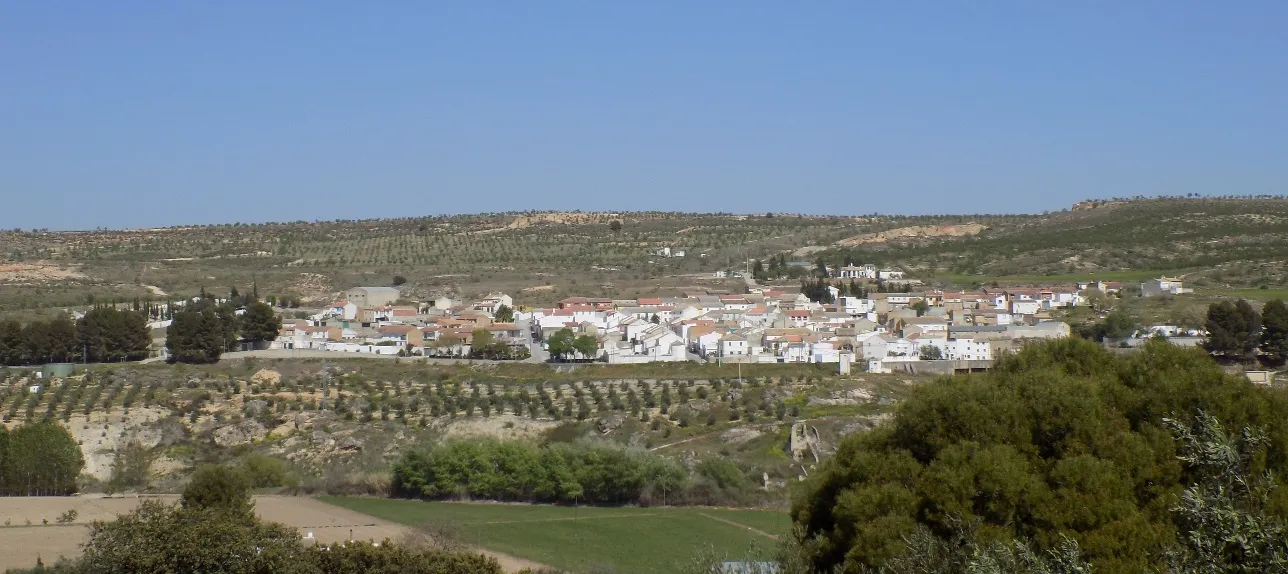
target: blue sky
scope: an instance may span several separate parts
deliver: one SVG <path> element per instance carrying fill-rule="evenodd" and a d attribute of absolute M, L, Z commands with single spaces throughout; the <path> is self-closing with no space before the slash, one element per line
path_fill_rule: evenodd
<path fill-rule="evenodd" d="M 1083 198 L 1143 194 L 1280 194 L 1288 192 L 1288 5 L 1281 1 L 899 2 L 593 1 L 499 2 L 343 1 L 107 2 L 7 1 L 0 10 L 0 227 L 112 228 L 222 222 L 377 217 L 532 209 L 857 213 L 1028 212 L 1059 209 Z"/>

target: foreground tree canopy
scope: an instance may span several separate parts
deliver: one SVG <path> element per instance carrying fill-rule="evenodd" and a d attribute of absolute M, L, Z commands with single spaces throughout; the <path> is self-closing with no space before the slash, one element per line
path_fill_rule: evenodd
<path fill-rule="evenodd" d="M 1227 375 L 1204 352 L 1154 341 L 1132 355 L 1118 356 L 1087 340 L 1066 340 L 1028 346 L 1018 354 L 1002 358 L 988 374 L 942 379 L 923 387 L 899 409 L 891 425 L 843 441 L 835 457 L 810 478 L 791 509 L 809 559 L 817 571 L 859 571 L 904 555 L 908 542 L 925 531 L 944 540 L 958 539 L 965 529 L 979 545 L 1016 539 L 1044 551 L 1057 551 L 1071 539 L 1099 572 L 1139 572 L 1155 567 L 1189 532 L 1175 510 L 1186 487 L 1200 481 L 1201 469 L 1178 458 L 1178 443 L 1168 426 L 1198 426 L 1197 417 L 1215 417 L 1231 428 L 1261 428 L 1265 438 L 1240 445 L 1250 453 L 1247 464 L 1250 475 L 1284 476 L 1288 468 L 1288 402 L 1281 391 L 1257 388 L 1241 377 Z M 1276 521 L 1288 516 L 1288 491 L 1274 483 L 1262 511 Z"/>

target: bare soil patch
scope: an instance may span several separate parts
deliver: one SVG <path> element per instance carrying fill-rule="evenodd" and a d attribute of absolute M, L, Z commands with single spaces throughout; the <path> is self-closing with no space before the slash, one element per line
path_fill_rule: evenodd
<path fill-rule="evenodd" d="M 88 524 L 95 520 L 109 520 L 132 510 L 145 500 L 159 500 L 172 504 L 179 498 L 175 495 L 114 497 L 98 496 L 0 498 L 0 525 L 8 524 L 0 528 L 0 571 L 12 568 L 31 568 L 38 558 L 51 565 L 59 556 L 73 557 L 80 554 L 82 545 L 88 538 Z M 281 496 L 256 496 L 256 512 L 261 518 L 297 528 L 307 544 L 313 541 L 324 544 L 339 542 L 351 539 L 377 541 L 388 539 L 397 541 L 410 531 L 407 527 L 309 498 Z M 507 572 L 541 566 L 533 562 L 490 551 L 483 552 L 498 559 Z M 56 525 L 57 516 L 73 509 L 78 513 L 75 524 Z"/>

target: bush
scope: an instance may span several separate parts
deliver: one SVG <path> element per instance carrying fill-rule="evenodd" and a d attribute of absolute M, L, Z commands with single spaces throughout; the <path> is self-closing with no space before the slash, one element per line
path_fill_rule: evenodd
<path fill-rule="evenodd" d="M 298 482 L 288 473 L 285 463 L 278 459 L 262 455 L 254 454 L 246 457 L 240 462 L 238 469 L 250 488 L 269 488 L 293 486 Z"/>
<path fill-rule="evenodd" d="M 216 508 L 231 512 L 249 514 L 253 506 L 249 491 L 249 484 L 242 473 L 223 465 L 203 465 L 193 474 L 181 497 L 181 505 L 187 509 L 195 509 Z"/>

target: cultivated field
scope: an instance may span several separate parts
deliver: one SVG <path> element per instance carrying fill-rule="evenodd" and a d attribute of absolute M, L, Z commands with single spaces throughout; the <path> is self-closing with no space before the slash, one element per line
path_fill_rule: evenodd
<path fill-rule="evenodd" d="M 790 520 L 786 513 L 760 510 L 691 508 L 569 507 L 509 504 L 450 503 L 349 497 L 325 497 L 323 501 L 345 508 L 401 524 L 418 525 L 429 523 L 447 526 L 459 531 L 467 543 L 561 568 L 582 571 L 598 566 L 610 567 L 619 572 L 664 574 L 679 571 L 679 567 L 707 545 L 733 556 L 742 556 L 752 547 L 771 548 L 778 536 L 789 532 Z"/>
<path fill-rule="evenodd" d="M 89 523 L 95 520 L 110 520 L 133 509 L 143 500 L 160 500 L 171 504 L 179 497 L 172 495 L 140 497 L 24 497 L 0 498 L 0 556 L 0 570 L 34 566 L 38 557 L 51 565 L 60 555 L 71 557 L 80 554 L 80 545 L 87 540 Z M 257 514 L 262 518 L 298 528 L 302 537 L 312 536 L 318 543 L 334 543 L 350 539 L 380 541 L 385 539 L 398 540 L 410 531 L 405 526 L 321 502 L 311 498 L 275 496 L 259 496 L 255 498 Z M 498 558 L 507 571 L 515 571 L 538 564 L 488 551 Z M 76 510 L 78 514 L 74 524 L 56 525 L 57 517 L 69 510 Z"/>

